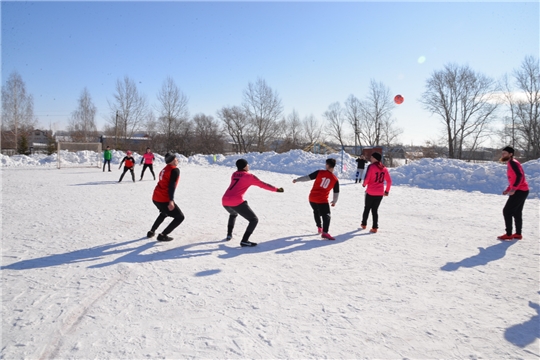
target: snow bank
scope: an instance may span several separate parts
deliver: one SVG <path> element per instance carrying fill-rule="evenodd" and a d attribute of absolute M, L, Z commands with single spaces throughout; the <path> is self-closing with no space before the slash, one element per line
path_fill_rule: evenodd
<path fill-rule="evenodd" d="M 494 162 L 477 164 L 453 159 L 422 159 L 394 169 L 390 171 L 394 185 L 408 185 L 421 188 L 432 189 L 446 189 L 472 191 L 478 191 L 483 193 L 498 194 L 502 192 L 507 185 L 507 165 Z M 538 192 L 540 188 L 540 159 L 525 162 L 523 165 L 527 180 L 531 189 L 530 197 L 538 197 Z"/>
<path fill-rule="evenodd" d="M 443 189 L 473 191 L 492 194 L 499 194 L 507 186 L 506 171 L 506 164 L 491 162 L 478 164 L 465 162 L 461 160 L 436 158 L 438 159 L 422 159 L 390 170 L 394 185 L 403 185 L 428 189 Z M 188 158 L 176 153 L 181 165 L 220 166 L 235 167 L 236 159 L 243 158 L 247 160 L 252 170 L 261 170 L 278 173 L 297 175 L 305 175 L 323 167 L 326 159 L 330 157 L 337 159 L 338 176 L 343 180 L 353 179 L 356 171 L 356 165 L 355 158 L 346 153 L 340 153 L 327 155 L 310 153 L 299 150 L 292 150 L 285 153 L 268 152 L 262 153 L 256 152 L 226 156 L 220 154 L 212 155 L 193 155 Z M 56 154 L 48 156 L 36 154 L 29 156 L 20 155 L 10 156 L 0 155 L 0 163 L 2 167 L 56 166 L 57 162 Z M 538 198 L 540 186 L 540 158 L 522 164 L 531 189 L 530 197 Z M 63 154 L 62 161 L 67 166 L 80 166 L 95 161 L 97 154 L 91 151 L 78 151 Z M 125 153 L 113 150 L 111 164 L 119 164 Z M 164 159 L 163 155 L 155 154 L 155 165 L 164 165 Z M 132 154 L 138 164 L 141 160 L 141 156 L 136 153 Z"/>

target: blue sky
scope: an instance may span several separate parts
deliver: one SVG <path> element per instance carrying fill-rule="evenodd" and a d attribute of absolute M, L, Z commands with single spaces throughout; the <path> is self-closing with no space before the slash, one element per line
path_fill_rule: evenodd
<path fill-rule="evenodd" d="M 526 55 L 539 56 L 539 3 L 535 1 L 516 3 L 490 2 L 152 2 L 1 2 L 2 39 L 2 85 L 14 69 L 20 73 L 34 99 L 34 110 L 43 128 L 64 129 L 83 89 L 87 87 L 98 109 L 97 122 L 100 129 L 110 113 L 107 101 L 113 99 L 116 81 L 127 75 L 135 81 L 150 104 L 157 104 L 156 96 L 166 76 L 171 76 L 189 99 L 190 114 L 203 113 L 216 117 L 216 111 L 224 106 L 241 105 L 243 89 L 261 77 L 281 96 L 285 116 L 295 108 L 302 117 L 312 114 L 322 121 L 322 114 L 332 102 L 344 102 L 351 93 L 361 99 L 367 94 L 370 78 L 383 83 L 394 93 L 403 95 L 406 101 L 394 110 L 393 115 L 404 132 L 400 139 L 406 144 L 423 144 L 425 140 L 438 138 L 441 128 L 440 121 L 424 110 L 418 101 L 431 74 L 449 63 L 468 65 L 474 70 L 497 79 L 519 67 Z"/>

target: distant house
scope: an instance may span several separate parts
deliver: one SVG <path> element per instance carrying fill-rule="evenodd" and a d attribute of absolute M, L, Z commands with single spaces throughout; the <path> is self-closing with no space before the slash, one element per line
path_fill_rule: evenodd
<path fill-rule="evenodd" d="M 386 155 L 392 158 L 399 159 L 404 159 L 406 154 L 406 152 L 404 148 L 402 147 L 393 147 L 388 149 Z"/>
<path fill-rule="evenodd" d="M 113 136 L 115 135 L 102 135 L 97 138 L 95 142 L 101 142 L 103 150 L 106 146 L 110 146 L 111 149 L 122 150 L 131 150 L 139 152 L 144 152 L 145 148 L 150 145 L 152 138 L 148 134 L 142 133 L 135 133 L 134 135 L 128 138 L 118 137 Z"/>

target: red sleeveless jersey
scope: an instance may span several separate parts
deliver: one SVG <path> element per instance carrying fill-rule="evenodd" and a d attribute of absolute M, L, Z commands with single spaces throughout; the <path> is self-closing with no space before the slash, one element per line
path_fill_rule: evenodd
<path fill-rule="evenodd" d="M 170 202 L 169 193 L 169 185 L 170 181 L 171 173 L 177 167 L 175 166 L 168 165 L 159 173 L 159 179 L 158 183 L 155 188 L 152 199 L 157 202 Z M 176 181 L 175 187 L 177 186 L 179 181 L 180 177 Z"/>
<path fill-rule="evenodd" d="M 311 191 L 309 195 L 309 201 L 315 203 L 321 204 L 324 203 L 328 203 L 328 199 L 330 191 L 334 188 L 335 184 L 338 182 L 338 178 L 331 172 L 327 170 L 319 170 Z"/>

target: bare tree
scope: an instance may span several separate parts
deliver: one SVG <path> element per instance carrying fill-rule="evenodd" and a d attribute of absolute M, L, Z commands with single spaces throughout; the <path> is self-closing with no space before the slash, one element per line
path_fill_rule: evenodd
<path fill-rule="evenodd" d="M 345 102 L 345 116 L 347 120 L 353 129 L 354 137 L 355 149 L 355 153 L 358 146 L 361 146 L 360 128 L 363 111 L 362 104 L 358 98 L 351 94 Z"/>
<path fill-rule="evenodd" d="M 248 86 L 243 95 L 244 100 L 243 105 L 246 116 L 253 125 L 256 137 L 257 151 L 265 151 L 269 141 L 275 139 L 280 130 L 278 124 L 278 120 L 282 114 L 283 108 L 278 93 L 272 90 L 263 79 L 259 78 L 255 83 L 248 83 Z"/>
<path fill-rule="evenodd" d="M 391 113 L 394 108 L 394 104 L 390 93 L 390 89 L 381 82 L 376 82 L 373 78 L 370 82 L 369 91 L 364 101 L 359 102 L 360 109 L 359 109 L 358 113 L 360 117 L 360 122 L 359 137 L 369 146 L 380 145 L 381 141 L 381 132 L 384 127 L 384 123 L 387 122 L 387 126 L 391 126 L 393 124 L 389 120 L 391 116 Z"/>
<path fill-rule="evenodd" d="M 310 145 L 312 145 L 321 140 L 322 132 L 322 126 L 316 119 L 313 114 L 311 114 L 303 119 L 302 124 L 307 143 Z"/>
<path fill-rule="evenodd" d="M 178 134 L 181 128 L 185 127 L 189 118 L 188 103 L 188 99 L 184 93 L 180 90 L 171 77 L 168 77 L 163 83 L 160 91 L 157 96 L 159 103 L 157 110 L 159 114 L 157 124 L 157 131 L 164 135 L 165 141 L 165 147 L 168 149 L 174 149 L 174 144 L 178 139 Z"/>
<path fill-rule="evenodd" d="M 396 120 L 393 118 L 389 118 L 384 120 L 381 124 L 381 132 L 380 136 L 381 136 L 380 144 L 389 148 L 395 146 L 398 142 L 399 136 L 403 133 L 403 129 L 400 128 L 395 125 Z"/>
<path fill-rule="evenodd" d="M 345 139 L 346 135 L 345 124 L 346 119 L 343 115 L 343 110 L 339 102 L 335 102 L 330 104 L 328 108 L 324 113 L 323 116 L 327 121 L 327 127 L 328 133 L 330 137 L 338 141 L 342 148 L 345 144 Z"/>
<path fill-rule="evenodd" d="M 282 123 L 282 127 L 284 130 L 284 140 L 281 149 L 284 151 L 301 148 L 301 146 L 304 141 L 303 139 L 302 122 L 299 115 L 297 111 L 293 109 L 293 110 L 286 118 Z"/>
<path fill-rule="evenodd" d="M 450 158 L 463 159 L 463 149 L 467 146 L 470 154 L 482 141 L 489 124 L 494 117 L 497 103 L 494 99 L 494 93 L 497 89 L 497 84 L 490 78 L 482 74 L 475 72 L 467 66 L 460 66 L 453 64 L 449 64 L 439 71 L 435 71 L 427 81 L 426 88 L 421 100 L 425 109 L 439 116 L 445 125 Z"/>
<path fill-rule="evenodd" d="M 145 96 L 138 91 L 135 81 L 126 76 L 122 79 L 118 79 L 116 83 L 116 92 L 114 95 L 114 101 L 108 101 L 111 112 L 111 115 L 108 121 L 115 130 L 115 147 L 118 148 L 118 138 L 121 138 L 123 146 L 127 145 L 128 141 L 134 133 L 140 130 L 148 116 L 148 106 Z"/>
<path fill-rule="evenodd" d="M 19 72 L 13 71 L 8 78 L 7 82 L 2 88 L 2 141 L 6 143 L 12 143 L 12 147 L 16 149 L 18 146 L 20 132 L 26 134 L 34 128 L 37 123 L 33 110 L 33 96 L 27 93 L 25 84 Z M 6 136 L 8 133 L 14 136 Z"/>
<path fill-rule="evenodd" d="M 95 119 L 97 108 L 92 101 L 91 96 L 86 86 L 82 91 L 78 101 L 78 106 L 76 110 L 72 112 L 67 128 L 71 133 L 72 141 L 81 142 L 89 142 L 96 141 L 97 133 L 97 129 Z"/>
<path fill-rule="evenodd" d="M 524 150 L 526 159 L 535 159 L 540 157 L 540 73 L 539 60 L 531 56 L 527 56 L 523 61 L 520 68 L 514 71 L 514 76 L 517 88 L 523 96 L 511 104 L 511 112 L 514 116 L 517 124 L 516 129 L 518 135 L 520 147 Z"/>
<path fill-rule="evenodd" d="M 237 106 L 231 107 L 224 107 L 217 112 L 218 118 L 223 122 L 225 130 L 232 139 L 236 149 L 236 151 L 245 153 L 251 151 L 252 143 L 254 138 L 252 126 L 248 119 L 246 114 L 242 108 Z"/>
<path fill-rule="evenodd" d="M 513 147 L 517 146 L 516 145 L 516 131 L 517 115 L 515 112 L 517 108 L 516 99 L 516 95 L 511 87 L 508 75 L 505 74 L 501 80 L 501 84 L 503 91 L 503 101 L 508 107 L 508 114 L 503 116 L 503 129 L 499 133 L 503 146 L 509 144 Z"/>
<path fill-rule="evenodd" d="M 224 141 L 222 133 L 221 133 L 219 124 L 213 117 L 200 113 L 202 114 L 197 114 L 193 117 L 194 131 L 193 149 L 195 153 L 208 154 L 223 152 L 224 146 Z"/>

